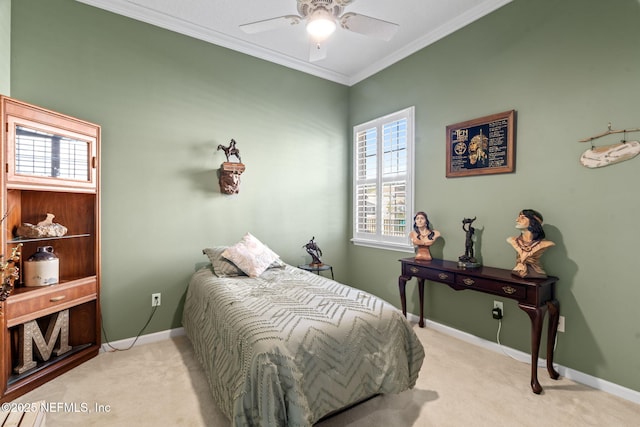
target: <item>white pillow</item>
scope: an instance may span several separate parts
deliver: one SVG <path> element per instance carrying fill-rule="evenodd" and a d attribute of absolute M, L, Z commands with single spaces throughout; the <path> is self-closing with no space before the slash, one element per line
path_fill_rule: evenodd
<path fill-rule="evenodd" d="M 222 256 L 232 262 L 241 270 L 250 277 L 258 277 L 276 261 L 280 258 L 278 255 L 252 235 L 247 232 L 241 241 L 222 252 Z"/>

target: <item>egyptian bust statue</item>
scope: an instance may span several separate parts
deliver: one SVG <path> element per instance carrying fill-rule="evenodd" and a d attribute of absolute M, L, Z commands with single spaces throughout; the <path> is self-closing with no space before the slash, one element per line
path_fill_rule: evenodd
<path fill-rule="evenodd" d="M 552 242 L 545 239 L 545 234 L 542 227 L 543 221 L 542 215 L 537 211 L 530 209 L 525 209 L 520 212 L 516 220 L 516 228 L 520 230 L 521 234 L 516 237 L 510 237 L 506 240 L 516 250 L 516 264 L 512 271 L 513 274 L 523 278 L 547 278 L 546 273 L 542 267 L 540 257 L 550 247 L 556 245 Z"/>

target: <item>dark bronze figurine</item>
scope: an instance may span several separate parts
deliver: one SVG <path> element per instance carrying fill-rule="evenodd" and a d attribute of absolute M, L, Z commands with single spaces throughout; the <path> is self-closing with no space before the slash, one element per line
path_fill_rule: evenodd
<path fill-rule="evenodd" d="M 322 251 L 314 241 L 315 235 L 308 243 L 303 246 L 306 250 L 308 254 L 312 257 L 312 261 L 309 265 L 316 266 L 322 266 L 323 264 L 320 258 L 322 255 Z"/>
<path fill-rule="evenodd" d="M 473 236 L 475 232 L 475 228 L 471 224 L 476 220 L 477 216 L 473 218 L 464 218 L 462 221 L 462 228 L 465 232 L 465 254 L 459 257 L 459 264 L 460 264 L 466 267 L 474 267 L 479 265 L 474 255 L 473 240 Z"/>
<path fill-rule="evenodd" d="M 236 141 L 233 139 L 231 139 L 230 144 L 227 148 L 221 144 L 218 145 L 217 150 L 217 151 L 222 150 L 223 150 L 227 159 L 227 163 L 229 161 L 230 156 L 236 156 L 236 157 L 241 164 L 242 162 L 239 149 L 236 148 Z"/>

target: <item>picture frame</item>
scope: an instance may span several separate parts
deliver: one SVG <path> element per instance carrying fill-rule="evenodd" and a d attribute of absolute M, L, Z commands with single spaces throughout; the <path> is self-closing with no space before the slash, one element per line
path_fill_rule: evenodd
<path fill-rule="evenodd" d="M 515 109 L 450 125 L 446 127 L 447 138 L 446 157 L 446 178 L 469 176 L 508 173 L 515 172 L 515 122 L 516 114 Z"/>

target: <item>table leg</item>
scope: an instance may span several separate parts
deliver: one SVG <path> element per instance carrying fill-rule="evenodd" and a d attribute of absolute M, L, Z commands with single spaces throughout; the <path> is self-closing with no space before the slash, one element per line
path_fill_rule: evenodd
<path fill-rule="evenodd" d="M 406 319 L 407 312 L 406 311 L 406 296 L 405 292 L 406 284 L 408 278 L 404 276 L 400 276 L 398 280 L 399 291 L 400 295 L 402 312 Z"/>
<path fill-rule="evenodd" d="M 398 282 L 401 301 L 401 305 L 403 314 L 407 318 L 406 303 L 406 283 L 411 277 L 404 276 L 400 276 Z M 424 293 L 424 279 L 417 278 L 418 282 L 418 286 L 420 303 L 420 312 L 419 327 L 424 327 L 424 305 L 423 301 Z"/>
<path fill-rule="evenodd" d="M 547 302 L 547 305 L 549 313 L 549 320 L 547 336 L 547 370 L 551 378 L 555 380 L 559 378 L 559 373 L 553 368 L 553 362 L 555 342 L 559 320 L 560 311 L 559 310 L 559 304 L 557 300 L 552 300 Z"/>
<path fill-rule="evenodd" d="M 420 311 L 419 327 L 423 328 L 425 326 L 424 319 L 424 279 L 420 278 L 418 278 L 418 283 Z"/>
<path fill-rule="evenodd" d="M 535 394 L 541 394 L 542 388 L 538 380 L 537 371 L 537 366 L 543 321 L 547 310 L 546 305 L 541 307 L 533 307 L 519 304 L 519 307 L 527 313 L 531 320 L 531 385 L 532 389 Z"/>

